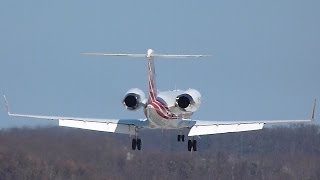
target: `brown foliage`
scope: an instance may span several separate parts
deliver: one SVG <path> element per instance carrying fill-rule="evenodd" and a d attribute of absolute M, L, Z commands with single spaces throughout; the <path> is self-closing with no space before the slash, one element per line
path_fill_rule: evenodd
<path fill-rule="evenodd" d="M 204 137 L 198 140 L 199 152 L 187 152 L 187 143 L 175 142 L 177 131 L 142 131 L 140 135 L 143 141 L 143 151 L 131 151 L 131 140 L 128 136 L 74 129 L 53 127 L 30 129 L 9 129 L 0 131 L 0 179 L 131 179 L 263 179 L 320 179 L 320 128 L 314 125 L 308 126 L 279 127 L 266 129 L 259 131 L 251 132 L 224 134 Z"/>

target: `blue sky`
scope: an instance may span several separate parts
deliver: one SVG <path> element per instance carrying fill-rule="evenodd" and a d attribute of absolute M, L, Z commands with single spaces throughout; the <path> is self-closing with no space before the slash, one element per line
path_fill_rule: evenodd
<path fill-rule="evenodd" d="M 198 112 L 194 115 L 194 119 L 215 120 L 291 119 L 308 118 L 314 98 L 320 98 L 320 34 L 320 1 L 314 0 L 301 1 L 297 0 L 261 1 L 248 0 L 242 1 L 231 0 L 227 1 L 131 1 L 64 1 L 60 0 L 52 1 L 35 0 L 31 1 L 5 1 L 0 2 L 0 91 L 7 95 L 12 111 L 22 113 L 107 118 L 143 118 L 143 112 L 127 112 L 121 103 L 125 92 L 132 87 L 137 87 L 147 91 L 146 62 L 142 60 L 105 58 L 82 56 L 80 52 L 113 52 L 144 53 L 149 48 L 153 48 L 157 53 L 212 54 L 211 58 L 199 61 L 192 60 L 178 61 L 157 60 L 156 64 L 158 89 L 161 90 L 194 88 L 199 90 L 203 97 L 203 102 Z M 3 110 L 0 114 L 0 127 L 32 126 L 51 124 L 45 121 L 9 118 Z"/>

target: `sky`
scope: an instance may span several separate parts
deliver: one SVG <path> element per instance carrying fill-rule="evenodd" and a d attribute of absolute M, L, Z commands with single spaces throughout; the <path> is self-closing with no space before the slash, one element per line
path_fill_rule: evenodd
<path fill-rule="evenodd" d="M 127 90 L 136 87 L 147 92 L 147 64 L 145 60 L 82 56 L 81 52 L 132 53 L 146 53 L 147 49 L 152 48 L 158 53 L 173 54 L 210 54 L 209 58 L 198 60 L 156 60 L 157 88 L 162 91 L 166 90 L 195 88 L 202 93 L 202 103 L 200 108 L 194 115 L 194 119 L 209 120 L 304 119 L 310 116 L 313 100 L 320 97 L 320 34 L 320 0 L 288 0 L 272 1 L 238 0 L 218 1 L 172 1 L 168 0 L 158 1 L 125 1 L 121 0 L 113 1 L 94 0 L 90 1 L 62 0 L 51 1 L 45 0 L 22 1 L 2 0 L 0 5 L 0 93 L 6 94 L 12 112 L 32 114 L 104 118 L 144 118 L 142 111 L 130 112 L 125 109 L 121 102 Z M 0 128 L 15 127 L 31 127 L 57 124 L 56 122 L 8 117 L 5 111 L 4 102 L 0 101 L 2 111 L 0 111 Z"/>

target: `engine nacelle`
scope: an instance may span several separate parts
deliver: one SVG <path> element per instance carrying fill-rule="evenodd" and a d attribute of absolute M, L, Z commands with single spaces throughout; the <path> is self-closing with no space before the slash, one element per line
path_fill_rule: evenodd
<path fill-rule="evenodd" d="M 176 107 L 177 107 L 183 111 L 190 112 L 194 112 L 200 107 L 201 101 L 201 93 L 194 89 L 189 89 L 182 94 L 177 96 L 176 99 L 176 104 L 175 102 Z"/>
<path fill-rule="evenodd" d="M 142 106 L 144 106 L 147 102 L 147 100 L 143 91 L 137 88 L 132 88 L 134 89 L 130 89 L 126 94 L 122 102 L 126 108 L 126 109 L 131 110 L 137 110 Z"/>

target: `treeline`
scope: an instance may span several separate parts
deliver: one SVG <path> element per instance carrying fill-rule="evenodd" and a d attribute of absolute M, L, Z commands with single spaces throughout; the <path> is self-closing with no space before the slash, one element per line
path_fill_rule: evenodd
<path fill-rule="evenodd" d="M 205 136 L 198 140 L 198 152 L 187 152 L 187 142 L 176 142 L 177 131 L 141 131 L 142 151 L 131 151 L 131 138 L 125 135 L 121 135 L 58 127 L 51 127 L 31 129 L 26 128 L 18 129 L 8 129 L 0 131 L 0 179 L 42 179 L 72 179 L 76 180 L 87 179 L 207 179 L 295 179 L 320 179 L 320 127 L 315 125 L 300 125 L 296 126 L 268 128 L 258 131 Z"/>

